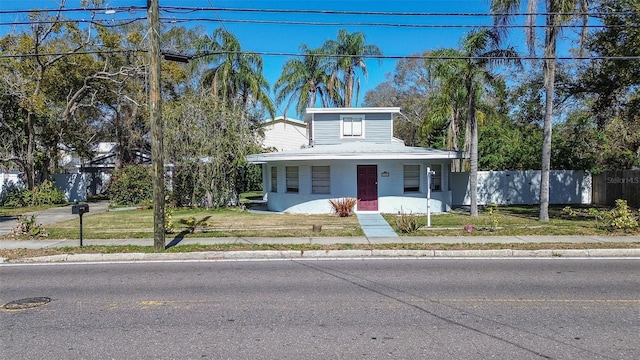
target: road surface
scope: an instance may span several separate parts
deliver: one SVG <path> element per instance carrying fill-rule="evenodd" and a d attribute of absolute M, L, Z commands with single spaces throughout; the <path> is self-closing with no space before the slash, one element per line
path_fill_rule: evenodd
<path fill-rule="evenodd" d="M 640 261 L 632 259 L 553 259 L 401 259 L 234 261 L 27 265 L 0 265 L 0 303 L 11 309 L 0 310 L 0 359 L 62 358 L 67 359 L 346 359 L 640 359 Z"/>

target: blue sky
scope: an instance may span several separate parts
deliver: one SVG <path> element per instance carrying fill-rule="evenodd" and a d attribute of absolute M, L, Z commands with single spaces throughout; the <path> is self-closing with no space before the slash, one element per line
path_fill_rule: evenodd
<path fill-rule="evenodd" d="M 360 31 L 365 34 L 367 43 L 377 45 L 386 56 L 405 56 L 428 50 L 448 47 L 457 48 L 460 38 L 472 28 L 446 27 L 453 25 L 479 26 L 492 24 L 492 17 L 440 15 L 436 16 L 396 16 L 282 13 L 256 12 L 200 11 L 189 14 L 161 12 L 160 17 L 178 20 L 201 18 L 206 20 L 195 20 L 182 23 L 186 27 L 204 26 L 209 34 L 221 24 L 238 38 L 244 50 L 249 51 L 285 53 L 298 53 L 300 45 L 304 43 L 312 48 L 321 46 L 324 41 L 336 38 L 339 29 L 343 28 L 351 32 Z M 454 13 L 489 13 L 489 0 L 413 0 L 323 1 L 297 0 L 293 1 L 247 0 L 222 1 L 218 0 L 160 0 L 160 7 L 170 6 L 263 9 L 302 9 L 344 11 L 425 13 L 449 14 Z M 393 72 L 396 60 L 386 58 L 380 65 L 377 60 L 367 60 L 368 77 L 361 80 L 360 100 L 366 92 L 385 80 L 385 74 Z M 22 10 L 38 8 L 56 9 L 58 0 L 28 0 L 16 1 L 0 0 L 0 10 Z M 281 73 L 283 63 L 289 58 L 285 56 L 263 56 L 265 75 L 272 85 Z M 261 20 L 281 22 L 294 21 L 336 23 L 332 25 L 319 26 L 304 24 L 270 24 L 234 22 L 238 20 Z M 146 0 L 105 0 L 105 7 L 146 6 Z M 1 14 L 0 19 L 0 35 L 11 29 L 10 23 L 26 15 Z M 523 29 L 513 29 L 507 43 L 515 46 L 524 52 Z M 102 18 L 133 17 L 144 17 L 147 13 L 143 11 L 136 14 L 101 15 Z M 408 24 L 438 26 L 443 27 L 412 27 L 383 26 L 379 24 Z M 79 0 L 68 0 L 66 8 L 79 8 Z M 523 24 L 524 19 L 517 19 L 514 23 Z"/>

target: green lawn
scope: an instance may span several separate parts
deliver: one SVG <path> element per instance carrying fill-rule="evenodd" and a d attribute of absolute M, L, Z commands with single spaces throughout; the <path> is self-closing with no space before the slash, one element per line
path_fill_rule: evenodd
<path fill-rule="evenodd" d="M 237 209 L 197 210 L 184 209 L 174 211 L 172 218 L 175 226 L 174 234 L 181 234 L 187 237 L 281 237 L 336 236 L 359 236 L 363 235 L 356 217 L 341 218 L 334 215 L 266 214 L 256 214 Z M 111 211 L 84 217 L 83 222 L 83 237 L 90 239 L 153 238 L 153 210 L 128 210 L 126 211 Z M 76 238 L 78 234 L 78 220 L 71 220 L 46 226 L 50 238 Z M 313 232 L 313 225 L 322 225 L 322 232 Z"/>
<path fill-rule="evenodd" d="M 314 215 L 288 214 L 258 214 L 233 208 L 212 210 L 196 209 L 184 209 L 174 210 L 172 218 L 175 229 L 168 237 L 179 235 L 186 237 L 300 237 L 323 236 L 363 236 L 356 216 L 342 218 L 332 214 Z M 410 234 L 400 234 L 406 236 L 436 236 L 440 235 L 467 236 L 507 235 L 511 236 L 524 235 L 603 235 L 612 233 L 601 228 L 594 219 L 587 217 L 570 217 L 562 211 L 562 207 L 550 207 L 550 222 L 538 222 L 538 206 L 510 206 L 497 208 L 492 216 L 483 208 L 477 218 L 470 217 L 468 212 L 454 211 L 443 214 L 432 214 L 430 229 L 426 227 L 426 215 L 410 215 L 418 221 L 420 226 L 419 230 Z M 83 222 L 83 236 L 88 239 L 153 238 L 153 210 L 127 210 L 125 211 L 113 211 L 85 216 Z M 72 220 L 44 226 L 50 238 L 61 239 L 78 238 L 78 220 Z M 385 213 L 385 218 L 393 227 L 399 216 Z M 318 233 L 313 231 L 314 225 L 322 225 L 322 230 Z M 634 234 L 640 233 L 636 228 Z"/>

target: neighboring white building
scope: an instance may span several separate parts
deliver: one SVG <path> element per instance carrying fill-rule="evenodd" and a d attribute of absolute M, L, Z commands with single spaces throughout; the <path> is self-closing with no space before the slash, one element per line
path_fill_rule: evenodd
<path fill-rule="evenodd" d="M 393 115 L 400 112 L 400 107 L 385 108 L 307 108 L 305 118 L 309 131 L 308 147 L 300 149 L 279 152 L 250 155 L 247 161 L 263 165 L 263 184 L 269 210 L 297 213 L 329 213 L 331 209 L 328 199 L 351 197 L 359 199 L 356 211 L 374 211 L 386 213 L 425 213 L 427 208 L 427 169 L 435 171 L 433 190 L 431 194 L 431 211 L 442 212 L 450 210 L 452 201 L 449 179 L 449 171 L 452 160 L 465 158 L 465 154 L 460 152 L 406 146 L 393 137 Z"/>
<path fill-rule="evenodd" d="M 264 133 L 263 147 L 269 149 L 276 149 L 278 152 L 290 150 L 299 149 L 309 144 L 308 137 L 307 124 L 297 119 L 287 118 L 280 116 L 272 120 L 265 121 L 262 126 Z"/>

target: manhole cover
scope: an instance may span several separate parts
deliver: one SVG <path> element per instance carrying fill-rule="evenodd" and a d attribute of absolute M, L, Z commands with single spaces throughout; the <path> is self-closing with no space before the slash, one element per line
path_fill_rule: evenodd
<path fill-rule="evenodd" d="M 31 298 L 27 298 L 14 301 L 5 304 L 1 307 L 6 310 L 19 310 L 32 308 L 44 305 L 50 302 L 52 298 L 44 297 L 33 297 Z"/>

